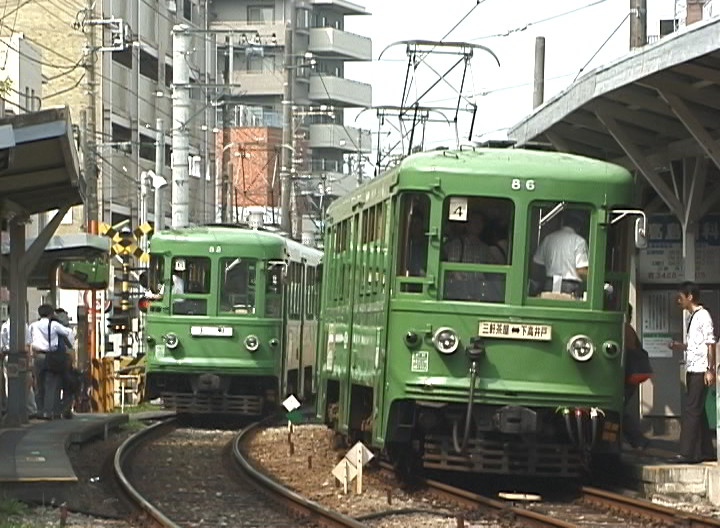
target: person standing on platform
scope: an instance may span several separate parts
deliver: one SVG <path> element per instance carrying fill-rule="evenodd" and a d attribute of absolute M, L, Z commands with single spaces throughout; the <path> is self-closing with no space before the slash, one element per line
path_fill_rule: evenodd
<path fill-rule="evenodd" d="M 680 454 L 672 460 L 679 463 L 697 463 L 715 458 L 711 435 L 704 408 L 707 388 L 715 385 L 715 341 L 713 323 L 710 313 L 700 303 L 700 292 L 698 286 L 692 282 L 684 282 L 678 290 L 676 301 L 679 306 L 691 314 L 687 323 L 685 342 L 672 341 L 668 346 L 675 351 L 683 351 L 686 370 L 686 392 L 682 412 L 680 442 Z"/>
<path fill-rule="evenodd" d="M 63 410 L 60 395 L 64 374 L 69 365 L 65 344 L 61 337 L 67 338 L 70 342 L 74 342 L 74 335 L 72 330 L 53 319 L 54 313 L 54 308 L 46 303 L 37 308 L 40 319 L 30 325 L 31 348 L 38 356 L 42 355 L 42 411 L 40 415 L 41 419 L 51 419 L 59 416 Z"/>
<path fill-rule="evenodd" d="M 7 378 L 5 370 L 5 365 L 7 360 L 7 356 L 10 350 L 10 317 L 0 326 L 0 352 L 4 356 L 2 361 L 3 369 L 2 375 L 5 382 L 3 385 L 5 391 L 7 390 Z M 32 370 L 28 372 L 27 402 L 26 406 L 28 417 L 33 418 L 37 416 L 38 410 L 34 385 L 34 376 Z M 32 367 L 32 362 L 30 352 L 29 327 L 26 323 L 25 338 L 25 351 L 28 357 L 28 364 Z M 7 398 L 8 394 L 6 391 L 4 397 Z"/>

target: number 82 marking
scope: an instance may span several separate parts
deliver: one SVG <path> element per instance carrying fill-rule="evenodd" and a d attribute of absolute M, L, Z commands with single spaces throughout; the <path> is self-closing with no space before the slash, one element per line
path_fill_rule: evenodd
<path fill-rule="evenodd" d="M 513 178 L 511 182 L 511 190 L 520 190 L 524 187 L 528 191 L 535 191 L 535 182 L 533 179 L 523 180 L 517 178 Z"/>

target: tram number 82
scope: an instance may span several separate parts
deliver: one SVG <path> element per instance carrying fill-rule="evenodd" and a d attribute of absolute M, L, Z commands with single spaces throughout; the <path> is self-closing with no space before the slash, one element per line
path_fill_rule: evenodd
<path fill-rule="evenodd" d="M 516 178 L 511 180 L 511 189 L 516 191 L 524 188 L 528 191 L 535 191 L 535 180 L 533 179 L 524 180 Z"/>

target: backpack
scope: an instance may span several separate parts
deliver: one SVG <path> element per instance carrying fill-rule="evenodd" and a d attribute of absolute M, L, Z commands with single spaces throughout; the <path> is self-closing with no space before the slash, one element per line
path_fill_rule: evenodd
<path fill-rule="evenodd" d="M 46 355 L 46 369 L 55 373 L 63 373 L 67 369 L 69 357 L 66 352 L 66 347 L 65 342 L 62 336 L 58 336 L 58 343 L 56 348 L 51 348 Z M 48 345 L 50 345 L 51 339 L 51 325 L 53 321 L 49 319 L 48 328 Z"/>
<path fill-rule="evenodd" d="M 648 352 L 642 348 L 630 348 L 626 350 L 625 377 L 626 384 L 638 385 L 651 378 L 653 373 L 649 358 Z"/>

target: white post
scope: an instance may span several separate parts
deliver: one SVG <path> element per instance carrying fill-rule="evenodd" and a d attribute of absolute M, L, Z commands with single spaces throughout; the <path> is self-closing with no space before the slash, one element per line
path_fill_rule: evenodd
<path fill-rule="evenodd" d="M 187 32 L 188 26 L 180 24 L 173 27 L 173 86 L 172 157 L 172 228 L 186 227 L 189 223 L 189 167 L 188 163 L 189 147 L 189 132 L 187 127 L 190 116 L 190 79 L 189 56 L 191 45 L 191 34 Z"/>
<path fill-rule="evenodd" d="M 357 478 L 356 490 L 357 494 L 362 494 L 363 476 L 363 448 L 361 444 L 358 444 L 356 448 L 356 463 L 357 473 L 356 480 Z"/>
<path fill-rule="evenodd" d="M 157 177 L 162 177 L 165 169 L 165 140 L 163 126 L 163 120 L 160 118 L 156 118 L 156 146 L 155 173 Z M 154 193 L 154 232 L 161 231 L 164 227 L 164 213 L 163 200 L 162 185 L 156 185 L 156 179 L 153 179 Z"/>

